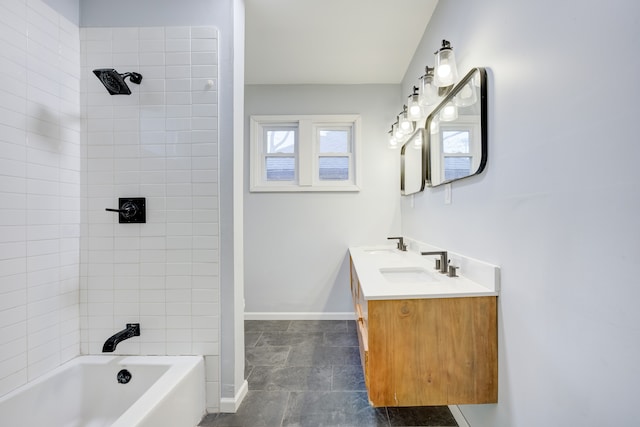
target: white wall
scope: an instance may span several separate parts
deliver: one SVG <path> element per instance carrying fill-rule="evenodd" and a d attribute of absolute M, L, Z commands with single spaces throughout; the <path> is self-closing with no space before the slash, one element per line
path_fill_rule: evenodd
<path fill-rule="evenodd" d="M 500 0 L 440 1 L 402 85 L 405 94 L 426 65 L 433 65 L 433 54 L 444 37 L 452 42 L 462 74 L 477 65 L 489 68 L 489 155 L 486 173 L 453 185 L 453 203 L 445 206 L 443 188 L 430 189 L 415 197 L 415 209 L 405 199 L 402 203 L 403 234 L 501 266 L 502 290 L 499 300 L 499 404 L 462 407 L 463 412 L 472 427 L 506 427 L 636 425 L 637 385 L 640 380 L 640 313 L 637 302 L 640 297 L 636 267 L 640 253 L 640 200 L 638 193 L 640 146 L 637 132 L 640 59 L 638 52 L 640 5 L 632 0 L 610 2 L 606 6 L 592 2 L 547 0 L 525 3 Z"/>
<path fill-rule="evenodd" d="M 248 193 L 249 174 L 248 155 L 245 160 L 245 286 L 246 311 L 248 316 L 260 316 L 259 312 L 277 318 L 297 312 L 312 316 L 316 313 L 328 316 L 353 312 L 350 299 L 347 248 L 352 245 L 386 242 L 386 237 L 399 232 L 400 228 L 398 203 L 399 195 L 399 154 L 388 149 L 386 143 L 386 132 L 401 106 L 398 85 L 347 85 L 341 86 L 303 85 L 247 85 L 245 103 L 246 124 L 251 114 L 360 114 L 362 121 L 362 160 L 363 180 L 362 191 L 355 193 Z M 245 152 L 249 154 L 249 133 L 248 126 L 245 130 Z"/>
<path fill-rule="evenodd" d="M 0 396 L 56 367 L 79 353 L 79 299 L 80 139 L 80 71 L 79 28 L 39 1 L 14 0 L 0 4 Z"/>

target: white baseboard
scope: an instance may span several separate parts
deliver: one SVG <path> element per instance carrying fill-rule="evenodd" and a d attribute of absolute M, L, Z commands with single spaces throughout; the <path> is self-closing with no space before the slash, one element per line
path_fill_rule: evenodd
<path fill-rule="evenodd" d="M 352 312 L 245 312 L 245 320 L 354 320 L 356 315 Z"/>
<path fill-rule="evenodd" d="M 455 405 L 449 405 L 448 407 L 450 410 L 459 427 L 470 427 L 470 426 L 460 409 L 459 406 Z"/>
<path fill-rule="evenodd" d="M 220 398 L 220 413 L 236 413 L 245 396 L 247 395 L 248 389 L 248 382 L 245 380 L 240 388 L 236 394 L 234 398 Z"/>

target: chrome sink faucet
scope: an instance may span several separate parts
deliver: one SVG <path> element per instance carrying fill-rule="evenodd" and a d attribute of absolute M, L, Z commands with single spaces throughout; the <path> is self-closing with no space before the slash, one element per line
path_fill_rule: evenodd
<path fill-rule="evenodd" d="M 403 237 L 388 237 L 388 240 L 398 240 L 397 246 L 397 250 L 398 249 L 402 251 L 407 251 L 407 246 L 408 245 L 404 244 L 404 240 Z"/>
<path fill-rule="evenodd" d="M 447 274 L 448 272 L 448 256 L 447 251 L 430 251 L 428 252 L 421 252 L 421 255 L 440 255 L 440 259 L 436 261 L 436 268 L 439 269 L 440 273 Z"/>

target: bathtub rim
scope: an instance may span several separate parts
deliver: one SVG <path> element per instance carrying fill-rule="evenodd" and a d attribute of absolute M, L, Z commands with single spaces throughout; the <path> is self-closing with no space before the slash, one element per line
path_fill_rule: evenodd
<path fill-rule="evenodd" d="M 154 355 L 145 356 L 135 355 L 78 355 L 35 379 L 25 383 L 8 393 L 0 397 L 0 405 L 34 387 L 68 370 L 80 365 L 105 365 L 114 362 L 118 365 L 133 366 L 137 365 L 158 366 L 168 366 L 167 370 L 128 408 L 117 418 L 111 427 L 129 427 L 143 422 L 153 408 L 167 398 L 172 389 L 169 385 L 176 386 L 186 379 L 188 375 L 194 371 L 199 381 L 198 402 L 200 417 L 206 415 L 205 392 L 205 380 L 204 357 L 195 355 L 174 356 Z"/>

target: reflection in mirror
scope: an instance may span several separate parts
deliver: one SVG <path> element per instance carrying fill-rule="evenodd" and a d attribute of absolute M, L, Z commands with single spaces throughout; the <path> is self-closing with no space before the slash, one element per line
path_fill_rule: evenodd
<path fill-rule="evenodd" d="M 427 118 L 425 129 L 429 129 L 427 137 L 427 185 L 436 186 L 480 173 L 486 165 L 487 151 L 486 101 L 486 72 L 484 68 L 475 68 L 461 80 Z"/>
<path fill-rule="evenodd" d="M 426 175 L 425 162 L 426 154 L 425 133 L 424 129 L 419 129 L 413 134 L 403 146 L 401 150 L 401 195 L 410 195 L 424 190 L 426 181 Z"/>

